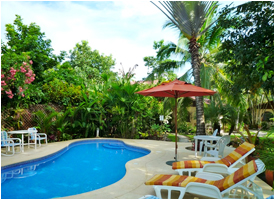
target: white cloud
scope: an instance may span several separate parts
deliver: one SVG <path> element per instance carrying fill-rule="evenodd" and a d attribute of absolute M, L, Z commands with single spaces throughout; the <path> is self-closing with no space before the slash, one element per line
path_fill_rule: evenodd
<path fill-rule="evenodd" d="M 115 72 L 120 67 L 120 63 L 122 63 L 126 71 L 137 63 L 139 66 L 136 71 L 136 79 L 138 80 L 147 76 L 147 68 L 144 66 L 143 57 L 148 56 L 153 56 L 155 53 L 153 49 L 153 42 L 161 40 L 177 42 L 177 33 L 170 30 L 163 30 L 162 27 L 166 19 L 165 15 L 158 10 L 153 4 L 148 1 L 116 1 L 106 2 L 102 1 L 98 2 L 94 1 L 79 2 L 53 1 L 42 2 L 6 1 L 1 3 L 1 39 L 4 40 L 5 24 L 9 23 L 13 23 L 16 14 L 20 15 L 23 19 L 23 23 L 28 25 L 33 22 L 40 26 L 42 32 L 45 32 L 46 38 L 51 40 L 55 55 L 62 50 L 68 51 L 74 47 L 76 43 L 81 42 L 81 40 L 88 40 L 92 50 L 97 49 L 101 53 L 108 55 L 112 54 L 116 61 Z"/>

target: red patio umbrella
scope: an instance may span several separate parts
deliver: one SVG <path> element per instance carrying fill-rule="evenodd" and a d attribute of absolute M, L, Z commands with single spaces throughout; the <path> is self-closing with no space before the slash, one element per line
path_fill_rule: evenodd
<path fill-rule="evenodd" d="M 177 161 L 177 98 L 181 97 L 200 96 L 206 96 L 215 94 L 217 92 L 215 92 L 211 90 L 196 86 L 193 85 L 189 83 L 182 81 L 176 79 L 176 80 L 169 82 L 163 83 L 155 87 L 150 88 L 142 91 L 136 92 L 137 93 L 145 96 L 164 97 L 171 97 L 175 98 L 175 161 Z"/>

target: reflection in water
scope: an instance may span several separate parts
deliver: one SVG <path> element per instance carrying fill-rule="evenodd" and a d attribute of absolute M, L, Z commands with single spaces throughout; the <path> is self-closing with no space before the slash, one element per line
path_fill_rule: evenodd
<path fill-rule="evenodd" d="M 21 168 L 5 172 L 2 172 L 1 175 L 1 183 L 5 182 L 8 179 L 13 179 L 26 178 L 32 176 L 34 176 L 36 173 L 36 166 L 40 165 L 38 164 L 36 165 L 27 166 L 22 168 Z"/>

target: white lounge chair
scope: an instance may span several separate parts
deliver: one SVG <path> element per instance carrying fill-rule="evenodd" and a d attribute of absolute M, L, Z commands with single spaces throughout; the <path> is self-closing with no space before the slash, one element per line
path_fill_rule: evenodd
<path fill-rule="evenodd" d="M 253 182 L 254 178 L 265 170 L 265 166 L 263 162 L 259 159 L 257 160 L 253 160 L 243 166 L 233 173 L 229 175 L 224 178 L 216 180 L 212 180 L 206 179 L 212 176 L 211 175 L 205 178 L 193 177 L 194 176 L 168 175 L 158 174 L 153 177 L 144 184 L 149 185 L 153 185 L 155 190 L 157 198 L 162 198 L 161 194 L 161 190 L 168 190 L 168 199 L 170 199 L 172 191 L 180 191 L 179 199 L 183 198 L 186 192 L 205 197 L 222 199 L 220 198 L 229 198 L 232 192 L 235 198 L 243 198 L 247 195 L 250 199 L 252 196 L 256 198 L 262 199 L 263 195 L 262 188 Z M 236 190 L 241 191 L 237 194 Z"/>
<path fill-rule="evenodd" d="M 20 138 L 9 138 L 6 131 L 1 131 L 1 148 L 4 147 L 6 148 L 6 153 L 2 153 L 1 151 L 1 155 L 8 156 L 12 156 L 16 153 L 21 153 L 22 151 L 22 143 Z M 18 152 L 15 151 L 15 146 L 19 146 L 20 147 L 20 151 Z M 12 151 L 10 151 L 10 148 L 12 148 Z M 8 153 L 11 152 L 11 154 Z"/>
<path fill-rule="evenodd" d="M 36 150 L 37 141 L 39 141 L 39 148 L 41 145 L 41 140 L 45 140 L 46 146 L 47 144 L 47 135 L 44 133 L 37 133 L 37 130 L 34 126 L 33 128 L 29 128 L 28 131 L 30 132 L 28 138 L 28 143 L 30 147 L 30 144 L 34 144 Z M 34 142 L 29 142 L 32 141 Z"/>
<path fill-rule="evenodd" d="M 183 172 L 188 172 L 189 177 L 193 171 L 194 172 L 198 171 L 196 172 L 202 171 L 203 167 L 207 164 L 213 163 L 208 167 L 208 171 L 211 172 L 211 168 L 213 168 L 214 166 L 213 172 L 219 172 L 216 170 L 221 169 L 221 170 L 223 174 L 226 169 L 228 174 L 232 173 L 236 170 L 235 166 L 239 163 L 255 150 L 254 145 L 247 142 L 245 142 L 239 146 L 235 150 L 225 157 L 221 159 L 217 158 L 214 159 L 216 160 L 205 160 L 201 159 L 200 161 L 198 160 L 190 160 L 174 162 L 172 165 L 172 169 L 173 169 L 179 173 L 179 175 L 183 175 Z"/>
<path fill-rule="evenodd" d="M 226 135 L 221 137 L 216 144 L 212 144 L 206 141 L 205 140 L 204 146 L 205 144 L 204 149 L 204 156 L 205 158 L 207 154 L 208 156 L 208 154 L 212 156 L 217 157 L 221 156 L 222 159 L 223 157 L 223 153 L 226 145 L 230 143 L 230 135 Z"/>

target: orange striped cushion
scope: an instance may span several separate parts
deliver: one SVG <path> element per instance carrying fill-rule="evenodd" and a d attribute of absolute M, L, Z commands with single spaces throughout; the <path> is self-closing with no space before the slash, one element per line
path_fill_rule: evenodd
<path fill-rule="evenodd" d="M 247 177 L 257 172 L 257 166 L 254 160 L 252 160 L 247 164 L 243 166 L 235 172 L 232 174 L 220 180 L 214 181 L 198 178 L 197 177 L 182 175 L 184 176 L 178 175 L 166 175 L 160 174 L 156 175 L 149 180 L 144 183 L 147 185 L 160 185 L 171 186 L 186 187 L 188 183 L 192 182 L 196 182 L 208 184 L 213 185 L 219 188 L 220 191 L 222 191 L 237 183 Z"/>
<path fill-rule="evenodd" d="M 257 172 L 257 166 L 254 159 L 248 163 L 240 168 L 232 174 L 228 176 L 221 180 L 216 181 L 212 184 L 219 188 L 220 191 L 222 191 L 237 183 L 251 175 Z"/>
<path fill-rule="evenodd" d="M 203 168 L 204 165 L 210 163 L 216 163 L 213 161 L 207 161 L 191 160 L 188 160 L 184 161 L 174 162 L 172 165 L 172 169 L 178 169 L 193 168 Z"/>
<path fill-rule="evenodd" d="M 177 169 L 194 168 L 203 168 L 204 165 L 210 163 L 224 164 L 229 167 L 231 165 L 235 162 L 245 154 L 256 146 L 247 142 L 245 142 L 242 144 L 227 156 L 226 157 L 216 161 L 205 161 L 191 160 L 175 162 L 172 165 L 172 169 Z"/>
<path fill-rule="evenodd" d="M 197 178 L 197 177 L 182 175 L 184 176 L 178 175 L 169 175 L 160 174 L 156 175 L 152 178 L 144 183 L 147 185 L 159 185 L 172 186 L 176 186 L 185 187 L 188 183 L 192 182 L 196 182 L 205 183 L 208 181 L 205 179 Z"/>
<path fill-rule="evenodd" d="M 256 146 L 247 142 L 245 142 L 238 147 L 232 152 L 221 160 L 226 161 L 230 164 L 228 165 L 230 165 L 237 161 L 239 159 L 248 152 Z"/>

